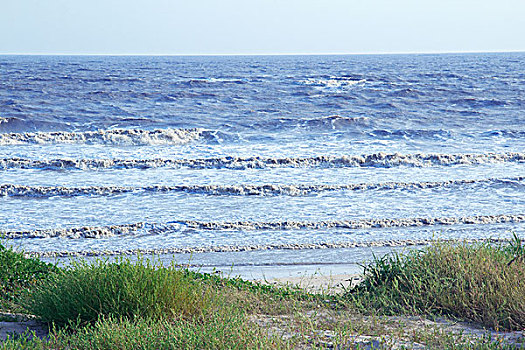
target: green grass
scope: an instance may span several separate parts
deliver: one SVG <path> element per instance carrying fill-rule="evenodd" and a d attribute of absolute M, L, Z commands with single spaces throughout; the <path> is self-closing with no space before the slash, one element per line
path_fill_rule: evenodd
<path fill-rule="evenodd" d="M 153 261 L 140 259 L 135 263 L 127 259 L 121 259 L 116 262 L 109 262 L 101 260 L 90 263 L 81 261 L 59 271 L 30 290 L 23 299 L 22 304 L 29 313 L 36 315 L 45 322 L 54 323 L 61 326 L 73 321 L 81 324 L 94 323 L 102 316 L 109 316 L 133 318 L 137 316 L 149 318 L 172 317 L 199 317 L 206 313 L 215 302 L 218 296 L 211 288 L 188 276 L 185 272 L 174 267 L 164 267 Z"/>
<path fill-rule="evenodd" d="M 381 315 L 415 314 L 420 315 L 446 315 L 462 320 L 472 320 L 498 329 L 525 329 L 525 285 L 521 278 L 525 275 L 524 248 L 516 236 L 514 242 L 508 246 L 437 243 L 420 251 L 378 258 L 365 269 L 365 281 L 353 290 L 334 296 L 308 293 L 297 288 L 272 286 L 233 278 L 226 279 L 214 274 L 206 274 L 163 265 L 156 261 L 140 258 L 134 262 L 128 259 L 90 261 L 79 261 L 66 268 L 58 268 L 35 259 L 25 259 L 22 253 L 4 247 L 1 252 L 4 290 L 17 291 L 13 301 L 19 309 L 49 323 L 53 329 L 46 340 L 31 339 L 30 334 L 11 338 L 0 344 L 0 349 L 262 349 L 321 348 L 329 346 L 348 348 L 358 334 L 381 338 L 387 346 L 395 339 L 421 343 L 431 348 L 454 349 L 505 349 L 510 347 L 491 338 L 476 339 L 431 328 L 412 329 L 404 321 L 385 318 Z M 323 335 L 325 331 L 332 332 L 330 338 Z"/>
<path fill-rule="evenodd" d="M 56 348 L 105 349 L 167 349 L 268 348 L 283 347 L 286 341 L 268 336 L 258 327 L 247 320 L 249 309 L 243 303 L 247 300 L 236 293 L 249 289 L 253 301 L 258 293 L 263 291 L 282 297 L 288 292 L 235 279 L 227 280 L 176 268 L 172 266 L 164 266 L 153 261 L 139 258 L 135 263 L 126 258 L 113 262 L 100 260 L 89 263 L 81 261 L 57 272 L 27 292 L 21 302 L 26 310 L 43 321 L 59 327 L 49 341 L 29 340 L 24 338 L 13 340 L 12 344 L 20 345 L 24 340 L 28 346 Z"/>
<path fill-rule="evenodd" d="M 437 243 L 421 251 L 412 251 L 403 255 L 397 254 L 376 258 L 372 264 L 365 268 L 366 279 L 361 284 L 345 295 L 362 310 L 372 310 L 377 313 L 386 315 L 405 314 L 427 314 L 452 316 L 460 319 L 473 321 L 492 328 L 506 330 L 520 330 L 525 328 L 525 262 L 522 254 L 521 243 L 518 238 L 509 246 L 492 246 L 488 244 L 455 244 Z"/>
<path fill-rule="evenodd" d="M 11 339 L 0 345 L 0 349 L 123 349 L 142 349 L 146 350 L 169 349 L 263 349 L 288 348 L 287 342 L 277 337 L 267 337 L 262 330 L 249 324 L 242 313 L 230 308 L 220 313 L 215 313 L 208 318 L 205 323 L 192 320 L 177 320 L 142 318 L 131 320 L 127 318 L 117 318 L 112 316 L 100 318 L 93 324 L 82 327 L 67 328 L 55 330 L 48 340 L 41 340 L 37 338 L 29 339 L 30 334 L 20 337 Z"/>
<path fill-rule="evenodd" d="M 15 307 L 17 299 L 23 291 L 28 290 L 37 283 L 50 275 L 50 273 L 58 270 L 55 266 L 45 263 L 38 259 L 34 258 L 25 258 L 22 251 L 17 251 L 10 247 L 7 247 L 0 242 L 0 309 L 11 309 Z"/>

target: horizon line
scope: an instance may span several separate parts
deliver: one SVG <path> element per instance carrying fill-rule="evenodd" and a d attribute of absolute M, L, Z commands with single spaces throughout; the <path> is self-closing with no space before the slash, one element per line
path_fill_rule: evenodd
<path fill-rule="evenodd" d="M 182 57 L 187 56 L 192 56 L 196 57 L 203 56 L 339 56 L 362 55 L 406 55 L 413 54 L 417 55 L 436 54 L 464 54 L 487 53 L 525 53 L 525 50 L 504 50 L 484 51 L 472 50 L 470 51 L 410 51 L 388 52 L 347 52 L 349 53 L 335 52 L 307 53 L 212 53 L 208 54 L 204 53 L 0 53 L 0 56 L 160 56 L 178 56 Z"/>

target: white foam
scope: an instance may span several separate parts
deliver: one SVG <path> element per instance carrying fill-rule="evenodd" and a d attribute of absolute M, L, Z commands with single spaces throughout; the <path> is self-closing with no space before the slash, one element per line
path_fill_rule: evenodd
<path fill-rule="evenodd" d="M 437 240 L 425 239 L 416 239 L 412 240 L 384 240 L 365 242 L 354 242 L 350 241 L 342 242 L 297 243 L 271 244 L 248 245 L 246 246 L 235 245 L 213 246 L 189 247 L 171 247 L 152 249 L 147 249 L 141 248 L 122 250 L 104 250 L 82 251 L 56 251 L 34 252 L 25 252 L 26 256 L 33 257 L 47 258 L 70 257 L 85 257 L 108 256 L 133 255 L 183 254 L 200 253 L 233 252 L 243 252 L 267 250 L 304 250 L 327 249 L 341 249 L 369 247 L 402 247 L 428 245 L 435 243 Z M 466 243 L 485 242 L 495 243 L 500 242 L 507 242 L 507 239 L 495 239 L 438 240 L 440 242 L 462 242 Z M 186 268 L 189 265 L 185 264 Z"/>
<path fill-rule="evenodd" d="M 276 196 L 280 195 L 297 196 L 302 196 L 327 191 L 339 191 L 346 190 L 350 191 L 363 190 L 419 189 L 436 188 L 465 185 L 498 183 L 496 184 L 515 183 L 525 180 L 525 177 L 516 177 L 512 178 L 500 179 L 495 178 L 470 180 L 455 180 L 436 182 L 417 182 L 413 183 L 401 182 L 367 183 L 363 183 L 340 185 L 283 185 L 273 184 L 253 185 L 249 184 L 231 185 L 190 185 L 164 186 L 160 185 L 139 187 L 107 186 L 66 187 L 58 186 L 31 186 L 8 184 L 0 185 L 0 196 L 44 198 L 58 196 L 67 197 L 89 195 L 104 196 L 135 192 L 181 192 L 211 195 L 265 196 Z"/>
<path fill-rule="evenodd" d="M 144 223 L 140 222 L 132 224 L 92 227 L 88 226 L 68 228 L 34 230 L 24 231 L 0 231 L 4 237 L 10 239 L 33 238 L 49 238 L 53 237 L 66 238 L 103 238 L 124 235 L 133 235 L 145 230 L 149 234 L 160 234 L 170 231 L 183 229 L 220 230 L 250 231 L 255 230 L 282 230 L 305 229 L 312 230 L 336 228 L 353 230 L 358 229 L 405 227 L 413 227 L 468 224 L 473 225 L 481 225 L 503 223 L 516 223 L 525 222 L 525 214 L 508 215 L 502 214 L 500 215 L 488 215 L 457 217 L 445 217 L 431 218 L 427 217 L 411 218 L 397 218 L 350 220 L 319 221 L 315 222 L 293 221 L 267 222 L 251 222 L 247 221 L 231 222 L 207 222 L 187 220 L 164 224 Z"/>
<path fill-rule="evenodd" d="M 525 163 L 525 152 L 510 152 L 506 153 L 452 154 L 423 153 L 407 154 L 392 153 L 394 154 L 379 153 L 356 156 L 323 156 L 300 158 L 228 157 L 193 159 L 67 159 L 36 160 L 17 158 L 8 158 L 0 159 L 0 169 L 20 168 L 27 169 L 98 169 L 111 168 L 115 169 L 122 168 L 126 169 L 135 168 L 139 169 L 165 167 L 199 169 L 239 169 L 292 168 L 335 168 L 358 167 L 378 167 L 387 168 L 400 166 L 419 167 L 490 164 L 511 162 L 518 163 Z"/>
<path fill-rule="evenodd" d="M 175 145 L 187 143 L 195 140 L 201 137 L 204 132 L 204 129 L 160 129 L 151 131 L 138 129 L 116 129 L 114 130 L 106 130 L 79 132 L 50 132 L 6 133 L 0 134 L 0 145 L 44 144 L 91 144 L 114 145 L 125 146 L 148 145 Z"/>
<path fill-rule="evenodd" d="M 317 79 L 311 78 L 301 81 L 306 85 L 310 85 L 322 88 L 329 88 L 327 89 L 334 88 L 349 87 L 360 84 L 366 83 L 366 79 L 356 79 L 348 77 L 338 77 L 332 76 L 327 79 Z"/>

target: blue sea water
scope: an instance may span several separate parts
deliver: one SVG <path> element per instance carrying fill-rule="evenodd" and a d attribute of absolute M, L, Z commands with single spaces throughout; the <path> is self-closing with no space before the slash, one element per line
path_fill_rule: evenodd
<path fill-rule="evenodd" d="M 255 275 L 268 266 L 339 272 L 375 253 L 434 239 L 507 239 L 514 232 L 525 238 L 525 53 L 487 54 L 307 56 L 166 56 L 0 56 L 0 231 L 26 250 L 50 255 L 67 252 L 101 254 L 107 251 L 180 252 L 174 257 L 183 261 L 191 251 L 194 265 L 240 267 L 244 275 Z"/>

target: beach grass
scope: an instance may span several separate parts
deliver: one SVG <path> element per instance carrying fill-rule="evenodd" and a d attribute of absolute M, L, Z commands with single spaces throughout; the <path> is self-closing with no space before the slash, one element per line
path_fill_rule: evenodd
<path fill-rule="evenodd" d="M 479 323 L 487 327 L 505 330 L 525 330 L 525 254 L 520 240 L 516 237 L 510 245 L 496 246 L 487 243 L 471 244 L 464 243 L 454 244 L 437 242 L 424 250 L 412 251 L 405 254 L 396 254 L 375 258 L 372 264 L 365 267 L 365 278 L 363 282 L 345 295 L 349 299 L 363 311 L 371 310 L 375 313 L 387 315 L 408 314 L 418 314 L 448 316 Z"/>
<path fill-rule="evenodd" d="M 38 316 L 43 322 L 65 325 L 72 320 L 82 325 L 95 322 L 101 317 L 111 316 L 131 318 L 138 317 L 157 318 L 162 317 L 198 317 L 205 313 L 216 301 L 216 296 L 210 288 L 192 278 L 188 278 L 184 272 L 173 267 L 163 267 L 151 260 L 139 258 L 137 262 L 122 258 L 114 262 L 99 260 L 89 263 L 83 261 L 73 262 L 72 265 L 54 274 L 24 296 L 23 305 L 28 312 Z"/>
<path fill-rule="evenodd" d="M 438 327 L 412 326 L 410 319 L 398 315 L 444 316 L 458 320 L 474 321 L 482 325 L 503 330 L 524 329 L 525 294 L 521 278 L 525 270 L 524 252 L 520 240 L 516 237 L 511 245 L 452 243 L 436 243 L 421 250 L 378 257 L 365 268 L 364 281 L 357 287 L 335 295 L 310 293 L 292 286 L 276 286 L 182 269 L 173 265 L 165 266 L 154 259 L 137 258 L 136 262 L 124 257 L 114 260 L 78 261 L 65 268 L 58 268 L 35 259 L 26 259 L 22 253 L 6 247 L 0 251 L 0 258 L 4 266 L 25 266 L 17 274 L 33 278 L 12 278 L 3 282 L 5 291 L 17 290 L 14 294 L 10 292 L 10 305 L 47 323 L 51 329 L 49 337 L 42 339 L 32 337 L 30 333 L 10 337 L 0 344 L 0 349 L 224 349 L 359 348 L 400 346 L 410 348 L 418 344 L 441 349 L 505 349 L 513 346 L 491 336 L 473 337 L 467 334 L 448 332 Z M 6 259 L 2 254 L 16 258 Z"/>
<path fill-rule="evenodd" d="M 53 330 L 47 339 L 41 339 L 33 337 L 29 333 L 9 339 L 5 342 L 0 344 L 0 349 L 149 349 L 153 350 L 162 349 L 260 349 L 289 348 L 287 341 L 274 336 L 269 336 L 260 329 L 251 325 L 240 311 L 232 308 L 213 313 L 203 322 L 192 319 L 184 319 L 152 318 L 138 317 L 132 320 L 128 318 L 118 318 L 113 316 L 101 317 L 94 323 L 83 326 L 76 326 L 72 324 L 67 327 Z"/>
<path fill-rule="evenodd" d="M 35 258 L 26 258 L 22 252 L 14 249 L 0 242 L 0 309 L 11 309 L 16 308 L 17 304 L 15 301 L 23 292 L 28 290 L 33 286 L 49 276 L 50 273 L 58 270 L 54 265 L 47 263 Z"/>

